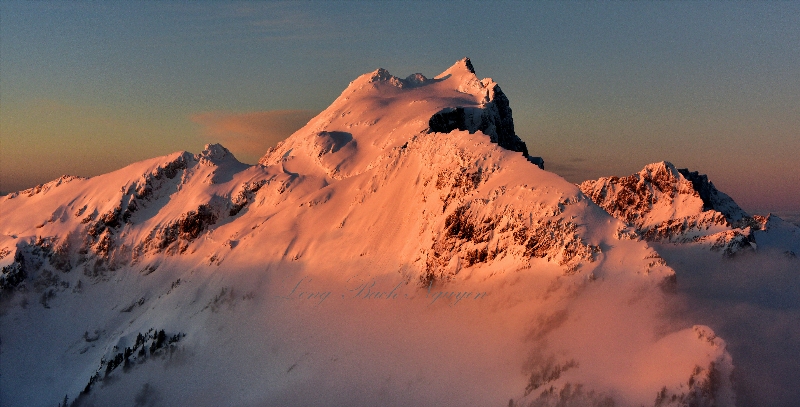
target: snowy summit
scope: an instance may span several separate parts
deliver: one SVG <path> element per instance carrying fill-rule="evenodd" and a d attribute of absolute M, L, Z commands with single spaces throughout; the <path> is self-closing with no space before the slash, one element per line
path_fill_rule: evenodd
<path fill-rule="evenodd" d="M 669 219 L 695 217 L 697 226 L 681 229 L 682 237 L 721 216 L 730 224 L 746 217 L 710 187 L 710 201 L 704 198 L 703 179 L 662 162 L 629 179 L 608 179 L 577 186 L 546 170 L 515 132 L 509 100 L 492 79 L 479 79 L 469 59 L 463 59 L 432 79 L 417 73 L 401 79 L 382 69 L 357 77 L 327 109 L 263 156 L 258 165 L 241 164 L 225 147 L 211 143 L 201 153 L 176 152 L 88 179 L 68 177 L 0 199 L 1 320 L 0 405 L 141 405 L 500 405 L 733 406 L 735 399 L 731 377 L 734 363 L 724 341 L 707 326 L 665 315 L 680 277 L 642 236 L 675 239 L 661 232 Z"/>

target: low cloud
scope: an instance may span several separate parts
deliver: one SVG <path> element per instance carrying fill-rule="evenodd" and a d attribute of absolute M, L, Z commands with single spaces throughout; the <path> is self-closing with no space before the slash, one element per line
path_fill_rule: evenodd
<path fill-rule="evenodd" d="M 778 250 L 759 248 L 757 252 L 737 254 L 733 259 L 721 256 L 719 252 L 698 252 L 691 256 L 677 248 L 660 252 L 670 266 L 676 270 L 679 296 L 669 309 L 683 316 L 686 320 L 709 325 L 726 343 L 736 368 L 737 406 L 784 406 L 795 405 L 800 396 L 796 372 L 800 371 L 800 332 L 800 290 L 799 260 Z"/>
<path fill-rule="evenodd" d="M 255 163 L 267 150 L 299 129 L 318 113 L 306 110 L 274 110 L 241 113 L 214 111 L 198 113 L 191 116 L 192 121 L 202 126 L 201 134 L 209 142 L 217 142 L 231 150 L 241 161 Z"/>

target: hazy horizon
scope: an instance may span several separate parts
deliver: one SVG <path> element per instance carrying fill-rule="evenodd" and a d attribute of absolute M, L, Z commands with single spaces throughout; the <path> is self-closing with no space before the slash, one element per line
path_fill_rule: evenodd
<path fill-rule="evenodd" d="M 0 191 L 6 193 L 34 186 L 64 174 L 90 176 L 105 173 L 137 161 L 182 150 L 198 153 L 206 142 L 221 142 L 244 162 L 253 163 L 269 148 L 331 103 L 355 77 L 382 67 L 401 78 L 416 72 L 433 77 L 464 56 L 472 58 L 478 77 L 493 77 L 510 99 L 517 131 L 532 154 L 545 158 L 546 168 L 574 182 L 606 176 L 632 174 L 651 162 L 665 161 L 707 174 L 712 182 L 748 211 L 800 211 L 800 169 L 795 158 L 800 152 L 800 82 L 800 6 L 794 3 L 604 3 L 330 3 L 155 3 L 131 4 L 2 2 L 0 85 L 3 94 L 0 112 Z"/>
<path fill-rule="evenodd" d="M 800 398 L 800 313 L 800 227 L 754 208 L 761 205 L 797 223 L 796 100 L 792 46 L 783 42 L 798 28 L 779 26 L 794 17 L 758 12 L 780 8 L 696 3 L 462 3 L 119 3 L 3 3 L 3 51 L 1 185 L 104 172 L 88 179 L 60 178 L 40 188 L 0 197 L 0 405 L 295 406 L 453 405 L 674 407 L 688 405 L 793 407 Z M 682 172 L 682 167 L 707 174 L 719 193 L 703 178 Z M 546 171 L 521 152 L 544 157 Z M 574 185 L 582 179 L 635 173 L 634 177 L 610 177 Z"/>

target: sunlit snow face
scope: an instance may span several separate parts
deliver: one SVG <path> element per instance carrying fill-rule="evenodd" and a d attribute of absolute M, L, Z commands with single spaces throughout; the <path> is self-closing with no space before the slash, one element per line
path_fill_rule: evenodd
<path fill-rule="evenodd" d="M 573 184 L 534 165 L 519 152 L 502 148 L 484 131 L 450 129 L 449 134 L 430 130 L 430 118 L 452 104 L 490 110 L 493 81 L 477 79 L 463 59 L 432 81 L 412 78 L 413 87 L 382 69 L 357 78 L 328 109 L 263 156 L 258 165 L 241 164 L 224 146 L 209 144 L 197 155 L 185 152 L 147 160 L 91 179 L 68 178 L 0 200 L 5 216 L 0 219 L 3 276 L 19 277 L 12 298 L 2 304 L 4 354 L 2 359 L 30 374 L 11 376 L 14 400 L 34 397 L 43 403 L 88 390 L 87 402 L 106 405 L 122 398 L 140 404 L 244 405 L 507 404 L 550 403 L 639 405 L 674 399 L 691 404 L 712 397 L 720 406 L 733 404 L 731 353 L 706 315 L 725 321 L 730 315 L 683 311 L 712 308 L 703 290 L 726 271 L 703 276 L 701 264 L 712 271 L 736 260 L 694 244 L 664 248 L 641 240 L 630 226 L 604 212 Z M 728 306 L 790 307 L 796 301 L 759 303 L 757 290 L 734 298 Z M 32 351 L 38 360 L 65 360 L 42 373 L 39 366 L 25 363 Z M 655 213 L 666 218 L 703 207 L 697 202 L 679 210 Z M 668 167 L 663 162 L 651 167 L 661 181 Z M 773 278 L 789 285 L 793 282 L 781 268 Z M 41 335 L 44 326 L 60 335 Z"/>

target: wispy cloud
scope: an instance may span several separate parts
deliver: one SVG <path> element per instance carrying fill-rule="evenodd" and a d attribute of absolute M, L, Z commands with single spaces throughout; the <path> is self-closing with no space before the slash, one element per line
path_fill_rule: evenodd
<path fill-rule="evenodd" d="M 590 167 L 590 163 L 585 158 L 572 158 L 570 159 L 557 161 L 545 161 L 545 169 L 561 176 L 571 182 L 581 182 L 592 177 L 594 174 Z"/>
<path fill-rule="evenodd" d="M 192 121 L 202 126 L 201 134 L 208 142 L 218 142 L 224 145 L 229 149 L 241 160 L 248 162 L 256 162 L 268 149 L 287 137 L 307 123 L 317 112 L 305 110 L 274 110 L 272 111 L 260 111 L 240 113 L 215 111 L 198 113 L 191 116 Z"/>

